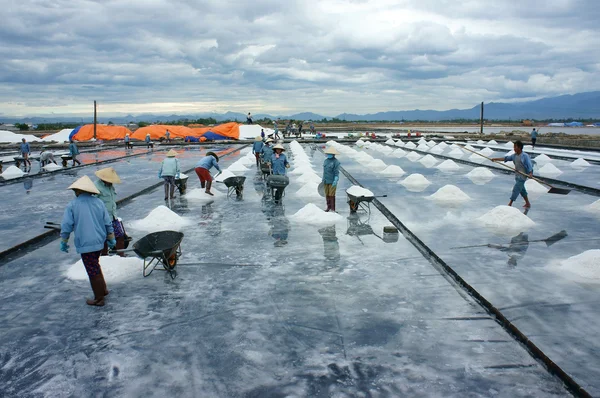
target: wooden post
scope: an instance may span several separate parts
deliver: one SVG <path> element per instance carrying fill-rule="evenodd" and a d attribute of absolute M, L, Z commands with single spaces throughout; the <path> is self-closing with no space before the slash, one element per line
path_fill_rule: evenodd
<path fill-rule="evenodd" d="M 484 102 L 481 102 L 480 120 L 480 134 L 483 135 L 483 131 L 484 117 Z"/>
<path fill-rule="evenodd" d="M 97 117 L 97 105 L 95 100 L 94 103 L 94 123 L 93 136 L 94 140 L 96 139 L 96 135 Z"/>

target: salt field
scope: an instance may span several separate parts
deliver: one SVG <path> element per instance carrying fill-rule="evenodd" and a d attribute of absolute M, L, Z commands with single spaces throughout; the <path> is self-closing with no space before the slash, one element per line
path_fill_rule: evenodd
<path fill-rule="evenodd" d="M 117 186 L 117 200 L 142 191 L 141 195 L 119 207 L 119 214 L 134 242 L 153 231 L 174 230 L 184 233 L 176 278 L 158 269 L 145 279 L 142 275 L 143 261 L 134 255 L 102 257 L 101 263 L 110 293 L 103 308 L 87 307 L 83 298 L 92 293 L 79 255 L 59 252 L 59 238 L 10 255 L 0 265 L 0 383 L 6 396 L 221 396 L 260 397 L 283 396 L 511 396 L 571 396 L 571 392 L 471 294 L 438 266 L 438 257 L 496 308 L 537 347 L 591 395 L 600 395 L 600 344 L 595 336 L 599 325 L 600 262 L 598 227 L 600 200 L 592 194 L 574 188 L 568 195 L 552 195 L 542 184 L 529 180 L 526 186 L 533 207 L 524 210 L 522 198 L 506 207 L 515 178 L 488 160 L 465 164 L 470 155 L 458 145 L 422 139 L 410 145 L 400 142 L 327 143 L 337 149 L 342 168 L 336 194 L 336 212 L 325 212 L 325 200 L 317 191 L 322 178 L 325 144 L 285 142 L 289 182 L 280 204 L 275 203 L 247 145 L 239 144 L 177 148 L 181 168 L 188 176 L 187 193 L 165 202 L 156 178 L 166 152 L 159 150 L 110 163 L 124 182 Z M 0 252 L 45 233 L 44 222 L 59 222 L 73 192 L 66 189 L 75 179 L 104 167 L 92 165 L 2 185 Z M 542 166 L 562 181 L 600 189 L 599 166 L 576 153 L 569 162 L 545 152 L 533 172 L 542 176 Z M 220 153 L 219 164 L 226 174 L 213 184 L 214 197 L 206 194 L 192 168 L 210 150 Z M 387 232 L 396 219 L 436 255 L 432 256 L 401 233 L 390 239 Z M 503 156 L 512 148 L 498 143 L 473 144 L 469 147 L 489 157 Z M 226 176 L 245 176 L 243 196 L 227 195 Z M 350 213 L 346 191 L 365 200 L 358 213 Z M 117 158 L 124 150 L 90 155 L 94 159 Z"/>

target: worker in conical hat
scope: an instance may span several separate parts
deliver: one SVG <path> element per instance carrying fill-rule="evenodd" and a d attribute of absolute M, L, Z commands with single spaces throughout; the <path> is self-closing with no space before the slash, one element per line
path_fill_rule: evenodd
<path fill-rule="evenodd" d="M 210 172 L 210 168 L 215 167 L 221 173 L 221 169 L 218 164 L 219 159 L 218 155 L 213 152 L 207 152 L 205 157 L 200 160 L 195 166 L 195 171 L 200 181 L 202 188 L 205 188 L 205 193 L 209 195 L 214 196 L 211 189 L 213 178 Z"/>
<path fill-rule="evenodd" d="M 104 204 L 112 221 L 113 229 L 116 241 L 116 249 L 124 249 L 126 236 L 125 230 L 123 225 L 117 214 L 116 193 L 114 186 L 114 184 L 121 184 L 121 180 L 113 167 L 108 167 L 96 171 L 95 174 L 98 178 L 95 185 L 99 192 L 97 196 Z M 101 254 L 102 255 L 108 255 L 108 247 L 106 244 Z"/>
<path fill-rule="evenodd" d="M 273 139 L 269 138 L 267 138 L 261 151 L 261 155 L 260 155 L 263 162 L 265 162 L 269 163 L 271 158 L 273 154 L 273 149 L 271 145 L 273 141 Z"/>
<path fill-rule="evenodd" d="M 260 164 L 260 155 L 262 151 L 262 149 L 264 145 L 261 136 L 256 136 L 254 144 L 253 142 L 252 152 L 255 156 L 257 168 Z"/>
<path fill-rule="evenodd" d="M 324 151 L 326 158 L 323 164 L 323 177 L 322 182 L 324 186 L 327 207 L 325 210 L 326 212 L 331 211 L 335 212 L 336 208 L 335 201 L 336 189 L 339 178 L 339 172 L 340 162 L 334 157 L 340 153 L 333 147 L 331 146 Z"/>
<path fill-rule="evenodd" d="M 180 167 L 180 161 L 176 158 L 177 152 L 172 149 L 166 153 L 166 157 L 163 161 L 158 176 L 164 180 L 164 188 L 165 200 L 172 199 L 174 198 L 175 186 L 175 179 L 179 177 L 181 172 Z"/>
<path fill-rule="evenodd" d="M 61 225 L 61 239 L 60 250 L 68 253 L 69 247 L 68 243 L 70 234 L 74 233 L 74 242 L 76 251 L 80 254 L 91 284 L 95 299 L 87 299 L 86 304 L 94 306 L 103 306 L 105 297 L 108 293 L 99 262 L 100 255 L 106 241 L 111 250 L 116 244 L 112 223 L 104 203 L 96 197 L 100 192 L 89 177 L 83 176 L 67 188 L 72 189 L 76 196 L 66 207 Z"/>
<path fill-rule="evenodd" d="M 277 144 L 272 147 L 274 152 L 270 160 L 272 172 L 273 175 L 286 175 L 286 169 L 290 167 L 290 165 L 285 154 L 283 153 L 285 149 L 282 144 Z"/>

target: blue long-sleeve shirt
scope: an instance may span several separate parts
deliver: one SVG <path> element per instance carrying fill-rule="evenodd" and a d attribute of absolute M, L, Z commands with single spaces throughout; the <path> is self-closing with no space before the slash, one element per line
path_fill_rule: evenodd
<path fill-rule="evenodd" d="M 197 168 L 199 167 L 204 169 L 209 170 L 213 167 L 215 167 L 218 171 L 222 171 L 221 170 L 215 158 L 211 155 L 210 155 L 201 159 L 195 166 Z"/>
<path fill-rule="evenodd" d="M 61 239 L 68 239 L 71 233 L 74 232 L 74 242 L 77 253 L 87 253 L 102 250 L 106 241 L 108 236 L 113 234 L 112 222 L 105 206 L 101 200 L 88 193 L 84 192 L 70 202 L 66 207 L 61 225 Z"/>
<path fill-rule="evenodd" d="M 262 141 L 256 141 L 253 143 L 252 152 L 253 154 L 258 153 L 260 154 L 264 145 Z"/>
<path fill-rule="evenodd" d="M 71 156 L 80 154 L 79 153 L 79 151 L 75 143 L 71 143 L 69 146 L 69 152 Z"/>
<path fill-rule="evenodd" d="M 520 155 L 514 154 L 504 157 L 504 161 L 513 161 L 515 165 L 515 169 L 520 172 L 529 175 L 533 170 L 533 165 L 530 158 L 528 154 L 522 151 Z M 518 173 L 515 173 L 515 178 L 519 180 L 525 180 L 528 178 Z"/>
<path fill-rule="evenodd" d="M 339 172 L 340 162 L 335 158 L 326 158 L 323 164 L 323 180 L 325 184 L 332 184 L 336 176 L 339 180 Z"/>
<path fill-rule="evenodd" d="M 262 157 L 264 161 L 270 161 L 271 158 L 273 154 L 273 150 L 271 146 L 265 144 L 262 149 L 261 151 Z"/>
<path fill-rule="evenodd" d="M 96 195 L 104 204 L 108 212 L 110 217 L 117 218 L 117 211 L 116 196 L 117 194 L 114 185 L 106 185 L 102 180 L 98 180 L 94 183 L 100 194 Z"/>
<path fill-rule="evenodd" d="M 168 157 L 163 160 L 159 174 L 159 178 L 171 176 L 175 176 L 180 173 L 180 163 L 178 159 L 174 157 Z"/>
<path fill-rule="evenodd" d="M 273 175 L 285 175 L 286 173 L 286 166 L 289 163 L 285 154 L 281 153 L 278 158 L 276 154 L 274 153 L 271 158 L 271 162 L 270 160 Z"/>
<path fill-rule="evenodd" d="M 531 137 L 532 139 L 536 139 L 537 137 L 538 131 L 535 129 L 533 129 L 531 133 Z"/>
<path fill-rule="evenodd" d="M 29 143 L 25 142 L 20 144 L 20 150 L 21 154 L 29 154 L 30 152 L 30 148 Z"/>

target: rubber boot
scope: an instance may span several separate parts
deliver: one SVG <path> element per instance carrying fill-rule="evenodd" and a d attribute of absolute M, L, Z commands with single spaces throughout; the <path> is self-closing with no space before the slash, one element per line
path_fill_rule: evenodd
<path fill-rule="evenodd" d="M 326 196 L 326 200 L 327 208 L 323 211 L 328 212 L 331 210 L 331 205 L 330 196 Z"/>
<path fill-rule="evenodd" d="M 87 299 L 86 304 L 93 306 L 104 306 L 105 286 L 103 275 L 101 273 L 90 279 L 91 286 L 94 293 L 94 299 Z"/>
<path fill-rule="evenodd" d="M 331 211 L 335 212 L 336 211 L 335 196 L 330 196 L 330 203 L 331 203 L 330 205 Z"/>
<path fill-rule="evenodd" d="M 174 193 L 175 187 L 174 185 L 170 185 L 170 198 L 173 199 L 175 198 Z"/>
<path fill-rule="evenodd" d="M 164 187 L 164 200 L 168 200 L 169 187 L 170 186 L 165 184 Z"/>
<path fill-rule="evenodd" d="M 211 187 L 212 185 L 212 181 L 206 181 L 206 188 L 205 193 L 210 194 L 208 195 L 214 196 L 212 192 L 210 192 Z"/>

